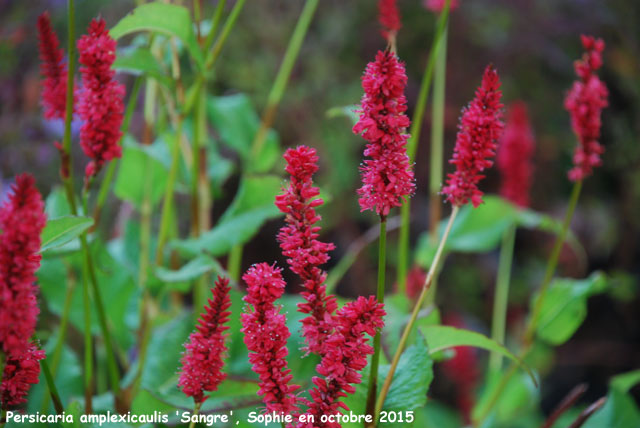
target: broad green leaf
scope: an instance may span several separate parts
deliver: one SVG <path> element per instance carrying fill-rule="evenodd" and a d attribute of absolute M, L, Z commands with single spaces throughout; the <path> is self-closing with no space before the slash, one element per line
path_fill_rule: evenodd
<path fill-rule="evenodd" d="M 88 217 L 74 216 L 70 215 L 53 219 L 47 221 L 46 225 L 41 234 L 42 241 L 41 252 L 61 246 L 76 238 L 93 225 L 93 219 Z"/>
<path fill-rule="evenodd" d="M 623 428 L 640 427 L 640 411 L 633 398 L 628 394 L 612 388 L 603 407 L 591 416 L 581 428 Z"/>
<path fill-rule="evenodd" d="M 613 378 L 610 383 L 611 388 L 616 389 L 622 392 L 627 392 L 636 385 L 640 383 L 640 369 L 618 375 Z"/>
<path fill-rule="evenodd" d="M 176 37 L 182 41 L 193 58 L 200 68 L 204 69 L 204 60 L 194 32 L 190 14 L 187 8 L 180 6 L 166 3 L 156 2 L 139 5 L 131 12 L 121 19 L 109 32 L 111 36 L 116 40 L 128 34 L 140 31 L 148 31 L 157 32 Z"/>
<path fill-rule="evenodd" d="M 173 283 L 190 281 L 199 277 L 204 273 L 213 271 L 214 273 L 219 274 L 223 272 L 222 266 L 214 259 L 205 255 L 200 255 L 193 259 L 183 266 L 176 270 L 173 270 L 162 267 L 158 267 L 156 270 L 156 276 L 162 281 L 168 283 Z"/>
<path fill-rule="evenodd" d="M 64 189 L 60 186 L 55 186 L 52 190 L 47 197 L 45 201 L 45 210 L 47 218 L 51 219 L 66 216 L 72 214 L 66 196 Z"/>
<path fill-rule="evenodd" d="M 559 345 L 567 341 L 574 333 L 586 318 L 587 310 L 587 298 L 593 295 L 604 292 L 607 286 L 606 277 L 600 272 L 595 272 L 588 278 L 581 280 L 562 278 L 554 280 L 550 285 L 544 300 L 538 321 L 537 334 L 541 339 L 552 345 Z"/>
<path fill-rule="evenodd" d="M 415 414 L 416 420 L 414 426 L 422 428 L 459 428 L 463 425 L 456 411 L 434 400 L 430 399 L 422 409 L 418 409 Z"/>
<path fill-rule="evenodd" d="M 143 202 L 145 195 L 149 197 L 149 201 L 152 205 L 158 202 L 162 196 L 167 182 L 168 172 L 168 167 L 165 163 L 161 152 L 163 143 L 159 141 L 149 146 L 143 146 L 130 139 L 126 139 L 120 164 L 114 191 L 118 197 L 131 203 L 139 209 Z"/>
<path fill-rule="evenodd" d="M 260 119 L 249 98 L 244 94 L 235 94 L 227 96 L 214 97 L 207 99 L 207 112 L 213 124 L 223 143 L 236 151 L 246 164 L 245 168 L 252 172 L 267 172 L 280 157 L 280 150 L 278 137 L 274 130 L 269 130 L 266 137 L 260 153 L 252 153 L 252 145 L 254 137 L 260 126 Z"/>
<path fill-rule="evenodd" d="M 510 377 L 502 393 L 498 402 L 492 403 L 493 397 L 496 389 L 500 387 L 504 377 L 504 372 L 498 371 L 489 374 L 487 381 L 472 411 L 473 417 L 477 418 L 480 414 L 484 414 L 489 406 L 493 404 L 492 411 L 483 427 L 505 426 L 509 426 L 509 423 L 515 420 L 524 420 L 531 419 L 530 415 L 536 410 L 539 399 L 539 390 L 533 382 L 531 378 L 522 373 L 518 373 Z"/>
<path fill-rule="evenodd" d="M 62 425 L 65 428 L 80 428 L 84 426 L 80 421 L 80 416 L 85 412 L 80 402 L 74 400 L 74 401 L 65 408 L 65 414 L 72 415 L 72 422 L 63 422 Z"/>
<path fill-rule="evenodd" d="M 481 334 L 473 331 L 461 329 L 449 326 L 427 326 L 420 328 L 426 339 L 430 354 L 433 354 L 440 351 L 459 346 L 471 346 L 493 352 L 497 352 L 512 360 L 523 368 L 529 375 L 535 384 L 537 382 L 531 370 L 517 357 L 504 346 Z"/>
<path fill-rule="evenodd" d="M 282 180 L 278 177 L 268 175 L 256 177 L 248 177 L 244 178 L 234 200 L 215 227 L 209 231 L 196 238 L 172 242 L 171 246 L 186 255 L 194 256 L 203 252 L 215 257 L 227 253 L 233 246 L 247 242 L 254 236 L 265 221 L 282 215 L 274 204 L 275 197 L 281 190 Z"/>
<path fill-rule="evenodd" d="M 424 406 L 427 400 L 427 393 L 430 385 L 433 379 L 433 363 L 429 355 L 429 351 L 424 338 L 420 337 L 415 344 L 406 349 L 401 356 L 388 393 L 383 406 L 384 410 L 402 411 L 405 410 L 415 410 Z M 385 365 L 380 367 L 380 381 L 383 382 L 391 365 Z M 395 424 L 383 424 L 380 426 L 392 426 Z"/>
<path fill-rule="evenodd" d="M 119 50 L 113 65 L 114 69 L 122 72 L 126 72 L 137 75 L 143 74 L 154 78 L 163 84 L 168 87 L 172 87 L 172 80 L 165 74 L 155 58 L 147 47 L 128 47 Z"/>

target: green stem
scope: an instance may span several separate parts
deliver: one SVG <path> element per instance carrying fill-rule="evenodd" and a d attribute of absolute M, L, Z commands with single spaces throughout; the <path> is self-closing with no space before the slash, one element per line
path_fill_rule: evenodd
<path fill-rule="evenodd" d="M 160 227 L 158 235 L 156 258 L 156 264 L 161 265 L 163 261 L 164 249 L 170 231 L 172 216 L 171 217 L 174 199 L 174 190 L 177 177 L 182 132 L 183 118 L 179 115 L 176 133 L 176 140 L 171 150 L 171 164 L 162 207 Z"/>
<path fill-rule="evenodd" d="M 374 424 L 382 408 L 387 395 L 401 355 L 414 325 L 425 298 L 428 293 L 432 281 L 440 265 L 444 251 L 445 245 L 459 210 L 459 206 L 454 206 L 432 263 L 429 270 L 420 294 L 416 302 L 409 321 L 404 330 L 393 358 L 389 370 L 382 388 L 376 402 L 374 418 Z"/>
<path fill-rule="evenodd" d="M 437 50 L 437 58 L 435 67 L 432 108 L 431 148 L 429 189 L 430 195 L 430 238 L 433 243 L 437 242 L 438 236 L 438 226 L 440 221 L 441 205 L 439 194 L 442 185 L 443 165 L 444 124 L 446 74 L 447 42 L 448 25 L 445 25 Z"/>
<path fill-rule="evenodd" d="M 86 256 L 83 261 L 83 298 L 84 320 L 84 380 L 85 402 L 85 413 L 89 414 L 92 413 L 93 380 L 93 349 L 91 325 L 91 307 L 89 285 L 89 270 Z"/>
<path fill-rule="evenodd" d="M 226 0 L 219 0 L 213 15 L 211 28 L 208 34 L 204 44 L 204 52 L 209 52 L 214 41 L 214 38 L 217 33 L 218 29 L 226 3 Z"/>
<path fill-rule="evenodd" d="M 95 268 L 87 241 L 86 233 L 83 233 L 80 238 L 87 265 L 88 267 L 90 283 L 92 290 L 100 328 L 104 339 L 108 368 L 112 390 L 113 390 L 114 396 L 118 396 L 120 392 L 119 373 L 114 351 L 114 344 L 108 324 L 101 292 L 98 285 Z"/>
<path fill-rule="evenodd" d="M 242 260 L 243 246 L 241 245 L 235 245 L 231 250 L 228 257 L 227 269 L 230 280 L 234 281 L 238 281 L 240 277 Z"/>
<path fill-rule="evenodd" d="M 67 53 L 68 57 L 67 64 L 68 69 L 67 78 L 65 120 L 62 148 L 62 164 L 61 168 L 64 187 L 69 204 L 73 213 L 76 214 L 77 210 L 74 192 L 71 151 L 71 125 L 73 117 L 74 74 L 75 46 L 75 21 L 74 0 L 67 0 L 68 11 L 67 17 L 68 37 Z"/>
<path fill-rule="evenodd" d="M 504 232 L 502 242 L 500 254 L 496 286 L 494 297 L 492 327 L 492 338 L 497 342 L 501 344 L 505 343 L 506 320 L 508 305 L 508 298 L 513 256 L 515 239 L 516 225 L 510 225 L 508 229 Z M 491 352 L 489 362 L 489 367 L 491 372 L 496 372 L 502 368 L 502 354 L 495 352 Z"/>
<path fill-rule="evenodd" d="M 318 5 L 319 0 L 307 0 L 298 20 L 293 33 L 290 39 L 284 56 L 277 75 L 274 82 L 267 99 L 266 106 L 262 118 L 260 126 L 253 140 L 251 148 L 252 159 L 256 157 L 261 151 L 265 141 L 269 129 L 273 123 L 278 106 L 284 94 L 286 88 L 293 68 L 296 62 L 303 42 Z"/>
<path fill-rule="evenodd" d="M 429 56 L 423 75 L 410 130 L 410 135 L 407 146 L 407 152 L 411 160 L 415 162 L 415 158 L 419 141 L 428 97 L 433 75 L 436 59 L 439 57 L 438 52 L 441 46 L 440 40 L 443 36 L 448 20 L 450 0 L 447 0 L 442 12 L 437 22 L 435 35 L 433 39 Z M 409 199 L 401 206 L 401 214 L 402 222 L 399 234 L 398 251 L 398 258 L 397 281 L 400 292 L 406 292 L 406 278 L 409 265 L 409 246 L 411 200 Z"/>
<path fill-rule="evenodd" d="M 67 281 L 67 288 L 64 305 L 59 328 L 59 332 L 56 339 L 56 343 L 51 358 L 51 372 L 53 377 L 55 378 L 62 353 L 66 335 L 71 307 L 73 292 L 75 285 L 75 280 L 71 273 L 70 269 Z M 41 413 L 45 413 L 47 411 L 49 404 L 49 396 L 44 394 L 41 409 Z"/>
<path fill-rule="evenodd" d="M 197 416 L 199 413 L 202 403 L 196 403 L 194 407 L 194 411 L 192 416 Z M 192 418 L 192 420 L 189 426 L 189 428 L 194 428 L 195 424 L 195 419 L 197 418 Z"/>
<path fill-rule="evenodd" d="M 100 219 L 101 214 L 110 190 L 115 174 L 118 162 L 118 159 L 114 159 L 109 163 L 100 186 L 94 210 L 94 224 L 97 225 Z M 143 81 L 143 77 L 137 77 L 132 88 L 121 127 L 122 135 L 118 144 L 122 146 L 122 141 L 128 131 L 132 116 L 135 109 L 139 91 Z"/>
<path fill-rule="evenodd" d="M 223 27 L 221 32 L 211 50 L 210 50 L 205 63 L 205 69 L 211 69 L 215 63 L 221 52 L 230 33 L 233 28 L 244 5 L 247 0 L 238 0 L 229 15 Z"/>
<path fill-rule="evenodd" d="M 549 285 L 555 273 L 562 248 L 564 244 L 571 221 L 578 201 L 582 186 L 582 179 L 574 183 L 567 210 L 560 233 L 557 237 L 549 259 L 547 264 L 544 278 L 537 298 L 534 304 L 533 313 L 528 326 L 525 336 L 525 344 L 530 344 L 533 340 L 539 319 L 540 314 Z"/>
<path fill-rule="evenodd" d="M 531 350 L 540 314 L 546 293 L 552 278 L 556 270 L 560 253 L 564 243 L 578 201 L 582 186 L 582 181 L 576 181 L 574 184 L 565 216 L 560 233 L 558 234 L 553 248 L 547 263 L 545 273 L 539 293 L 534 305 L 524 337 L 524 345 L 519 359 L 524 360 Z M 518 365 L 512 364 L 510 370 L 502 376 L 500 383 L 487 402 L 487 405 L 478 410 L 478 415 L 474 420 L 474 426 L 478 426 L 482 424 L 504 391 L 509 380 L 516 371 Z"/>
<path fill-rule="evenodd" d="M 49 367 L 46 358 L 40 361 L 50 395 L 52 399 L 56 413 L 60 415 L 64 413 L 64 408 L 61 401 L 56 387 Z"/>
<path fill-rule="evenodd" d="M 369 378 L 367 403 L 366 408 L 366 414 L 372 414 L 375 410 L 375 402 L 377 394 L 377 384 L 381 345 L 381 336 L 380 331 L 377 331 L 374 340 L 374 353 L 371 360 L 371 366 Z M 386 217 L 381 217 L 380 226 L 379 246 L 378 257 L 378 269 L 377 292 L 376 296 L 379 303 L 384 303 L 385 287 L 386 259 Z"/>

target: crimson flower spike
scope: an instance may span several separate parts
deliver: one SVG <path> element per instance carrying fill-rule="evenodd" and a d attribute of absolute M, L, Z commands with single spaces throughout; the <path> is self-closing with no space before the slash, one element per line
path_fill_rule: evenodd
<path fill-rule="evenodd" d="M 582 180 L 591 175 L 594 167 L 600 166 L 602 162 L 600 157 L 604 150 L 598 141 L 600 134 L 602 109 L 608 106 L 608 90 L 605 84 L 601 81 L 596 72 L 603 64 L 602 55 L 605 45 L 602 39 L 595 39 L 590 36 L 581 35 L 581 39 L 585 52 L 582 59 L 575 61 L 575 71 L 579 78 L 574 84 L 566 96 L 564 105 L 571 117 L 572 128 L 578 139 L 580 144 L 575 150 L 573 158 L 574 166 L 569 172 L 569 178 L 573 181 Z"/>
<path fill-rule="evenodd" d="M 384 327 L 383 317 L 387 314 L 384 310 L 384 304 L 380 303 L 372 296 L 368 298 L 362 296 L 354 301 L 346 304 L 336 312 L 336 330 L 325 342 L 326 352 L 317 368 L 318 373 L 324 377 L 314 377 L 312 381 L 315 387 L 310 390 L 311 400 L 303 399 L 308 408 L 306 414 L 312 416 L 315 422 L 311 423 L 298 422 L 296 428 L 340 428 L 339 424 L 321 421 L 321 416 L 339 413 L 341 409 L 349 411 L 348 406 L 340 400 L 355 391 L 354 385 L 360 384 L 362 378 L 361 371 L 367 366 L 367 356 L 373 354 L 374 349 L 368 343 L 368 335 L 372 337 L 376 335 L 376 330 Z"/>
<path fill-rule="evenodd" d="M 456 139 L 453 157 L 449 163 L 456 165 L 456 172 L 448 174 L 447 182 L 442 192 L 454 206 L 461 206 L 471 202 L 475 208 L 482 203 L 483 192 L 478 189 L 478 183 L 485 177 L 482 172 L 493 165 L 493 160 L 497 147 L 497 142 L 501 135 L 504 125 L 501 120 L 503 106 L 500 101 L 502 93 L 499 89 L 501 84 L 496 70 L 490 65 L 485 69 L 481 86 L 476 90 L 475 97 L 463 111 Z"/>
<path fill-rule="evenodd" d="M 379 22 L 382 27 L 382 34 L 391 46 L 394 42 L 395 36 L 402 26 L 400 14 L 395 0 L 379 0 L 378 2 L 379 18 L 378 16 Z"/>
<path fill-rule="evenodd" d="M 265 263 L 254 265 L 242 276 L 248 287 L 247 294 L 243 299 L 247 304 L 245 311 L 241 316 L 241 321 L 243 326 L 241 330 L 245 335 L 244 342 L 250 352 L 249 360 L 252 365 L 252 370 L 260 377 L 258 395 L 262 396 L 267 411 L 279 413 L 291 414 L 297 410 L 297 399 L 293 392 L 300 387 L 289 383 L 293 377 L 288 369 L 286 358 L 288 354 L 287 343 L 290 333 L 286 325 L 286 318 L 284 314 L 280 314 L 281 307 L 275 305 L 275 301 L 284 294 L 285 285 L 280 269 Z"/>
<path fill-rule="evenodd" d="M 58 38 L 51 25 L 49 13 L 45 12 L 38 17 L 37 23 L 39 40 L 39 47 L 41 63 L 41 73 L 44 78 L 43 80 L 42 97 L 41 102 L 44 108 L 44 116 L 47 120 L 56 118 L 64 119 L 66 114 L 67 66 L 63 59 L 64 51 L 59 47 L 60 43 Z"/>
<path fill-rule="evenodd" d="M 23 403 L 31 384 L 38 383 L 40 367 L 38 361 L 44 358 L 45 354 L 29 341 L 34 332 L 39 311 L 36 298 L 35 273 L 39 267 L 41 258 L 39 254 L 41 244 L 40 235 L 46 221 L 43 202 L 40 194 L 36 188 L 34 178 L 26 173 L 18 176 L 12 188 L 13 192 L 6 203 L 0 207 L 0 282 L 0 352 L 4 352 L 6 359 L 0 387 L 0 401 L 6 406 Z"/>
<path fill-rule="evenodd" d="M 405 131 L 411 122 L 405 113 L 407 109 L 404 92 L 407 82 L 404 65 L 400 62 L 395 54 L 387 50 L 378 52 L 375 61 L 368 64 L 362 80 L 364 95 L 362 99 L 359 120 L 353 128 L 353 132 L 362 136 L 368 141 L 364 155 L 369 157 L 361 167 L 362 186 L 358 191 L 361 210 L 373 210 L 384 219 L 393 207 L 399 207 L 405 199 L 415 192 L 414 174 L 406 150 L 406 143 L 409 136 Z"/>
<path fill-rule="evenodd" d="M 318 170 L 316 149 L 300 146 L 295 149 L 288 149 L 283 156 L 287 162 L 286 170 L 290 175 L 290 182 L 280 195 L 276 196 L 275 204 L 285 215 L 286 225 L 281 228 L 277 238 L 291 270 L 301 278 L 305 290 L 301 293 L 306 302 L 298 303 L 298 311 L 310 315 L 301 320 L 308 351 L 321 354 L 324 341 L 333 329 L 333 315 L 337 307 L 335 296 L 326 294 L 325 280 L 328 273 L 318 267 L 329 260 L 328 252 L 335 248 L 334 243 L 325 243 L 317 240 L 320 227 L 315 225 L 321 218 L 314 209 L 324 203 L 319 197 L 319 189 L 313 185 L 312 175 Z"/>
<path fill-rule="evenodd" d="M 520 207 L 529 207 L 529 196 L 533 174 L 533 166 L 532 159 L 535 149 L 535 143 L 526 106 L 521 100 L 513 104 L 509 110 L 506 127 L 499 144 L 497 159 L 497 166 L 502 176 L 501 195 Z"/>
<path fill-rule="evenodd" d="M 82 81 L 78 110 L 80 116 L 84 123 L 80 131 L 80 143 L 83 150 L 88 157 L 92 159 L 85 169 L 85 176 L 87 180 L 96 175 L 105 163 L 115 158 L 121 157 L 121 147 L 117 144 L 122 134 L 120 129 L 123 119 L 124 105 L 123 100 L 125 91 L 124 86 L 114 79 L 115 73 L 111 66 L 115 60 L 116 42 L 109 34 L 104 19 L 93 19 L 89 25 L 88 34 L 81 37 L 77 43 Z"/>
<path fill-rule="evenodd" d="M 208 397 L 204 395 L 205 391 L 209 392 L 216 391 L 220 383 L 226 378 L 226 374 L 221 371 L 224 365 L 227 349 L 225 342 L 228 334 L 223 333 L 230 328 L 226 325 L 231 314 L 228 310 L 231 305 L 229 294 L 230 289 L 229 279 L 219 276 L 212 291 L 213 299 L 209 299 L 199 320 L 195 331 L 190 335 L 189 340 L 185 345 L 185 352 L 181 360 L 182 366 L 178 385 L 187 396 L 192 396 L 197 404 L 204 402 Z"/>

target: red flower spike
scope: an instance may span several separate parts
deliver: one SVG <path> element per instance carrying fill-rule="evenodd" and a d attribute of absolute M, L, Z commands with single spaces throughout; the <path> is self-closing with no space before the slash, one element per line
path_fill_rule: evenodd
<path fill-rule="evenodd" d="M 36 345 L 27 342 L 28 347 L 20 353 L 12 354 L 7 357 L 2 375 L 2 381 L 0 387 L 0 400 L 4 408 L 27 402 L 26 397 L 32 384 L 36 384 L 39 382 L 40 366 L 39 361 L 45 358 L 45 352 L 38 349 Z"/>
<path fill-rule="evenodd" d="M 378 0 L 379 22 L 382 27 L 382 34 L 387 39 L 398 31 L 402 26 L 400 14 L 395 0 Z"/>
<path fill-rule="evenodd" d="M 185 345 L 185 352 L 182 358 L 182 368 L 178 385 L 187 396 L 192 396 L 197 404 L 204 402 L 208 397 L 204 395 L 205 391 L 216 391 L 220 383 L 226 378 L 226 374 L 221 372 L 227 350 L 225 343 L 228 334 L 223 333 L 230 328 L 225 325 L 228 321 L 231 314 L 228 310 L 231 305 L 229 294 L 230 288 L 228 279 L 219 276 L 212 291 L 213 299 L 209 299 L 199 320 L 196 330 L 190 335 L 189 340 Z"/>
<path fill-rule="evenodd" d="M 358 191 L 361 210 L 374 210 L 382 217 L 386 217 L 392 208 L 401 206 L 402 201 L 415 192 L 414 174 L 406 150 L 406 143 L 409 135 L 404 132 L 411 122 L 405 114 L 407 109 L 404 91 L 407 81 L 404 65 L 400 62 L 394 53 L 387 51 L 379 51 L 374 62 L 369 63 L 362 79 L 362 85 L 365 93 L 363 97 L 359 121 L 353 128 L 354 133 L 362 135 L 368 142 L 364 155 L 369 157 L 361 168 L 363 186 Z"/>
<path fill-rule="evenodd" d="M 46 222 L 43 199 L 35 186 L 35 179 L 30 175 L 24 174 L 16 177 L 16 182 L 12 187 L 13 192 L 0 210 L 0 282 L 0 349 L 8 355 L 18 355 L 30 346 L 28 340 L 33 335 L 39 310 L 36 298 L 35 273 L 40 265 L 41 255 L 39 254 L 41 243 L 40 234 Z"/>
<path fill-rule="evenodd" d="M 115 59 L 116 41 L 110 37 L 104 19 L 93 19 L 89 25 L 88 34 L 81 37 L 77 43 L 79 55 L 80 70 L 83 85 L 80 95 L 78 110 L 81 118 L 85 122 L 80 131 L 80 143 L 86 155 L 92 159 L 85 169 L 85 175 L 87 179 L 97 174 L 105 163 L 121 156 L 121 147 L 117 144 L 122 134 L 120 127 L 123 119 L 124 105 L 124 86 L 114 79 L 115 72 L 111 69 Z"/>
<path fill-rule="evenodd" d="M 526 106 L 522 101 L 513 104 L 509 111 L 507 123 L 499 145 L 497 160 L 497 166 L 502 176 L 501 195 L 520 207 L 529 207 L 529 196 L 533 173 L 533 164 L 531 159 L 535 150 L 535 144 Z"/>
<path fill-rule="evenodd" d="M 314 209 L 323 204 L 322 199 L 316 198 L 319 194 L 319 189 L 313 185 L 312 176 L 318 169 L 316 149 L 300 146 L 295 149 L 288 149 L 284 155 L 287 165 L 286 170 L 290 175 L 290 183 L 276 199 L 275 204 L 285 215 L 286 225 L 281 228 L 278 237 L 281 249 L 292 271 L 301 278 L 305 290 L 301 293 L 306 302 L 298 304 L 298 311 L 310 315 L 302 320 L 304 337 L 308 346 L 307 352 L 321 353 L 324 341 L 333 329 L 333 315 L 337 307 L 335 296 L 326 294 L 325 280 L 328 273 L 318 267 L 329 260 L 328 252 L 335 248 L 334 244 L 321 242 L 317 239 L 320 227 L 315 225 L 321 218 Z"/>
<path fill-rule="evenodd" d="M 581 39 L 585 52 L 582 58 L 575 62 L 575 71 L 579 78 L 574 84 L 566 96 L 564 105 L 571 117 L 572 128 L 578 139 L 580 144 L 575 150 L 573 158 L 574 166 L 569 172 L 569 179 L 573 181 L 583 180 L 592 174 L 593 168 L 601 165 L 601 156 L 604 152 L 604 147 L 599 144 L 601 124 L 601 115 L 603 108 L 608 107 L 608 90 L 606 86 L 595 73 L 603 65 L 602 56 L 605 45 L 602 39 L 595 39 L 590 36 L 582 35 Z"/>
<path fill-rule="evenodd" d="M 446 0 L 423 0 L 424 7 L 436 13 L 441 13 L 444 8 L 446 4 Z M 450 0 L 450 4 L 449 7 L 451 11 L 456 10 L 459 6 L 459 0 Z"/>
<path fill-rule="evenodd" d="M 502 93 L 499 89 L 501 84 L 497 72 L 491 65 L 485 69 L 481 86 L 476 90 L 475 97 L 463 112 L 459 125 L 453 157 L 449 163 L 456 165 L 456 172 L 448 174 L 447 182 L 442 191 L 448 201 L 457 206 L 466 205 L 470 200 L 475 208 L 482 203 L 483 192 L 478 189 L 478 184 L 484 176 L 482 172 L 493 165 L 492 159 L 497 148 L 497 142 L 501 135 L 504 126 L 501 120 L 503 106 L 500 101 Z"/>
<path fill-rule="evenodd" d="M 41 73 L 44 78 L 43 80 L 42 97 L 41 101 L 44 108 L 44 118 L 51 119 L 57 118 L 64 119 L 66 114 L 67 67 L 65 62 L 63 61 L 64 51 L 59 47 L 60 43 L 58 38 L 51 26 L 50 18 L 48 12 L 45 12 L 38 17 L 37 23 L 39 40 L 39 45 L 41 64 Z"/>
<path fill-rule="evenodd" d="M 387 314 L 384 310 L 384 304 L 378 302 L 373 296 L 366 298 L 361 296 L 355 301 L 345 304 L 336 314 L 336 330 L 325 342 L 325 353 L 317 369 L 318 373 L 324 378 L 314 377 L 312 381 L 315 387 L 310 390 L 311 400 L 303 400 L 308 407 L 306 414 L 314 416 L 315 423 L 308 423 L 298 422 L 296 428 L 339 428 L 341 424 L 328 422 L 321 422 L 320 416 L 338 413 L 341 409 L 350 410 L 340 399 L 355 392 L 355 385 L 361 383 L 362 376 L 360 372 L 367 366 L 367 355 L 373 354 L 373 347 L 367 344 L 368 339 L 365 334 L 373 337 L 377 330 L 384 326 L 383 317 Z"/>
<path fill-rule="evenodd" d="M 264 263 L 253 266 L 242 276 L 248 287 L 247 294 L 243 299 L 248 305 L 240 318 L 243 326 L 241 330 L 245 335 L 244 342 L 250 352 L 249 360 L 252 365 L 252 370 L 260 377 L 258 395 L 262 396 L 267 411 L 290 414 L 297 410 L 297 399 L 293 392 L 300 387 L 289 383 L 293 377 L 287 367 L 286 358 L 288 354 L 287 343 L 290 333 L 286 325 L 286 316 L 280 313 L 280 308 L 273 303 L 284 294 L 285 285 L 280 269 Z"/>

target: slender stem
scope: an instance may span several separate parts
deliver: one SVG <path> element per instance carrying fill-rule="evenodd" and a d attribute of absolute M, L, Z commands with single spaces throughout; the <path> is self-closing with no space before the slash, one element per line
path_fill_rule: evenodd
<path fill-rule="evenodd" d="M 582 179 L 574 183 L 568 206 L 560 233 L 557 237 L 549 259 L 547 264 L 544 278 L 537 298 L 535 301 L 533 311 L 525 336 L 525 344 L 531 344 L 535 333 L 544 301 L 545 296 L 552 278 L 555 273 L 562 248 L 564 244 L 569 227 L 578 201 L 582 186 Z"/>
<path fill-rule="evenodd" d="M 240 276 L 242 260 L 243 246 L 241 245 L 235 245 L 231 250 L 228 257 L 227 267 L 229 278 L 233 281 L 238 281 Z"/>
<path fill-rule="evenodd" d="M 524 338 L 524 346 L 520 358 L 522 360 L 527 356 L 531 349 L 541 310 L 548 287 L 556 269 L 561 249 L 563 245 L 578 201 L 582 186 L 582 181 L 575 181 L 561 230 L 557 237 L 550 256 L 548 260 L 544 278 L 530 318 Z M 517 365 L 512 363 L 510 370 L 502 376 L 500 383 L 488 401 L 486 406 L 477 413 L 479 413 L 474 422 L 475 426 L 481 425 L 488 415 L 506 388 L 508 382 L 516 371 Z"/>
<path fill-rule="evenodd" d="M 437 49 L 437 56 L 435 68 L 432 104 L 431 150 L 430 163 L 430 177 L 429 181 L 430 203 L 430 217 L 429 215 L 430 228 L 429 235 L 432 243 L 437 242 L 438 236 L 438 226 L 440 222 L 441 212 L 441 202 L 439 194 L 442 185 L 443 165 L 444 125 L 446 74 L 447 42 L 448 25 L 446 24 Z"/>
<path fill-rule="evenodd" d="M 371 365 L 369 378 L 367 404 L 366 407 L 366 414 L 372 414 L 375 410 L 375 403 L 377 392 L 377 385 L 378 373 L 381 345 L 381 336 L 380 331 L 377 331 L 374 340 L 374 353 L 371 360 Z M 381 217 L 380 226 L 378 261 L 378 269 L 377 292 L 376 296 L 379 303 L 384 303 L 385 287 L 386 259 L 386 217 Z"/>
<path fill-rule="evenodd" d="M 107 363 L 111 385 L 114 394 L 117 398 L 120 392 L 119 373 L 114 351 L 114 344 L 108 324 L 101 292 L 98 285 L 97 278 L 89 247 L 87 242 L 86 233 L 80 236 L 81 243 L 88 267 L 90 283 L 92 290 L 99 323 L 104 340 L 107 359 Z"/>
<path fill-rule="evenodd" d="M 72 301 L 73 293 L 76 281 L 70 270 L 68 270 L 67 284 L 67 288 L 64 305 L 57 337 L 56 338 L 56 343 L 51 358 L 51 372 L 53 377 L 55 378 L 62 353 L 64 345 L 68 324 Z M 41 409 L 41 413 L 45 413 L 47 411 L 49 404 L 49 396 L 44 394 Z"/>
<path fill-rule="evenodd" d="M 68 42 L 67 48 L 68 60 L 67 85 L 64 133 L 62 147 L 62 162 L 61 169 L 63 182 L 68 201 L 72 211 L 75 214 L 77 210 L 74 192 L 71 151 L 71 123 L 73 118 L 74 72 L 75 48 L 75 21 L 74 0 L 68 0 L 67 3 L 68 8 L 67 12 Z"/>
<path fill-rule="evenodd" d="M 443 36 L 448 19 L 449 11 L 449 4 L 450 0 L 447 0 L 444 8 L 438 19 L 436 31 L 432 44 L 428 60 L 422 79 L 417 100 L 412 119 L 412 124 L 410 130 L 410 135 L 407 146 L 407 152 L 411 160 L 415 162 L 415 158 L 419 141 L 425 112 L 426 104 L 430 90 L 435 63 L 438 56 L 438 51 L 441 47 L 440 41 Z M 409 263 L 409 241 L 411 201 L 409 198 L 402 206 L 401 209 L 402 225 L 399 233 L 397 281 L 399 289 L 403 294 L 406 290 L 406 279 Z"/>
<path fill-rule="evenodd" d="M 88 414 L 92 413 L 93 379 L 93 349 L 91 325 L 91 307 L 89 285 L 89 270 L 86 256 L 83 261 L 83 298 L 84 320 L 84 381 L 85 403 L 85 413 Z"/>
<path fill-rule="evenodd" d="M 226 4 L 226 0 L 219 0 L 213 15 L 211 27 L 204 44 L 204 52 L 208 52 L 213 44 L 215 35 L 217 34 L 218 29 L 221 19 L 224 8 Z"/>
<path fill-rule="evenodd" d="M 114 178 L 118 162 L 118 159 L 113 159 L 108 166 L 100 186 L 94 210 L 94 224 L 97 225 L 100 219 L 101 214 Z M 143 77 L 137 77 L 134 82 L 132 89 L 130 93 L 121 128 L 122 132 L 122 136 L 117 144 L 121 145 L 125 135 L 128 131 L 131 120 L 135 109 L 139 91 L 143 81 Z"/>
<path fill-rule="evenodd" d="M 194 407 L 194 411 L 192 416 L 197 416 L 199 413 L 202 403 L 197 402 Z M 195 424 L 195 419 L 197 418 L 192 418 L 192 420 L 190 423 L 189 428 L 194 428 Z"/>
<path fill-rule="evenodd" d="M 503 235 L 500 254 L 496 286 L 494 297 L 492 327 L 492 338 L 497 342 L 503 344 L 505 340 L 506 320 L 511 272 L 515 239 L 515 233 L 516 229 L 515 225 L 510 225 Z M 492 372 L 496 372 L 502 368 L 502 355 L 497 352 L 491 352 L 489 362 L 489 367 Z"/>
<path fill-rule="evenodd" d="M 229 15 L 215 43 L 210 51 L 205 63 L 205 69 L 211 69 L 215 63 L 221 52 L 230 33 L 234 26 L 241 11 L 245 4 L 246 0 L 238 0 Z"/>
<path fill-rule="evenodd" d="M 53 402 L 56 413 L 60 415 L 64 413 L 64 407 L 61 402 L 59 394 L 55 385 L 54 380 L 47 362 L 46 358 L 40 361 L 40 362 L 45 378 L 49 392 Z"/>
<path fill-rule="evenodd" d="M 318 5 L 319 0 L 307 0 L 298 20 L 293 33 L 290 39 L 284 56 L 277 75 L 270 91 L 262 118 L 260 126 L 253 140 L 251 149 L 252 159 L 256 157 L 261 151 L 269 129 L 273 123 L 277 109 L 288 83 L 291 72 L 296 62 L 303 42 Z"/>
<path fill-rule="evenodd" d="M 417 317 L 423 302 L 441 262 L 444 251 L 445 245 L 459 210 L 459 206 L 454 206 L 443 235 L 441 239 L 433 261 L 429 270 L 420 294 L 416 302 L 409 321 L 404 330 L 393 358 L 391 364 L 390 368 L 377 400 L 375 408 L 374 421 L 376 421 L 381 410 L 388 392 L 400 358 Z"/>
<path fill-rule="evenodd" d="M 158 236 L 156 259 L 156 264 L 161 265 L 163 260 L 164 247 L 169 235 L 172 217 L 171 215 L 173 207 L 174 197 L 174 188 L 177 177 L 180 146 L 181 142 L 183 120 L 182 116 L 179 116 L 176 132 L 176 139 L 171 150 L 171 164 L 167 183 L 166 187 L 161 215 L 161 221 Z"/>

